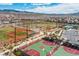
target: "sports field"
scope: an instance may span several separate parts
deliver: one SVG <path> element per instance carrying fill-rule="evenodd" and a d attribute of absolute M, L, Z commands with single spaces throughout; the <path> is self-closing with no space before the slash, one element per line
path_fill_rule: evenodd
<path fill-rule="evenodd" d="M 49 43 L 45 44 L 47 43 L 43 40 L 40 41 L 35 43 L 34 44 L 20 50 L 24 51 L 24 53 L 28 54 L 32 56 L 32 55 L 37 56 L 40 56 L 38 55 L 43 56 L 44 56 L 48 54 L 55 46 L 54 47 L 55 43 Z M 35 55 L 33 54 L 37 52 L 35 52 L 35 51 L 36 51 L 39 52 Z M 36 50 L 31 52 L 33 53 L 31 53 L 30 50 Z M 29 51 L 30 52 L 27 51 L 28 49 Z M 20 49 L 20 48 L 19 47 L 19 49 Z"/>
<path fill-rule="evenodd" d="M 52 55 L 57 56 L 79 56 L 79 54 L 73 54 L 66 51 L 65 51 L 63 46 L 62 46 Z M 76 52 L 74 51 L 73 51 L 71 52 Z"/>
<path fill-rule="evenodd" d="M 6 26 L 8 25 L 1 27 L 0 28 L 0 47 L 5 45 L 6 46 L 7 46 L 15 42 L 15 27 L 11 26 Z M 16 28 L 16 42 L 22 41 L 21 40 L 26 38 L 28 34 L 29 37 L 32 33 L 32 31 L 27 29 L 27 32 L 26 29 L 22 28 Z"/>
<path fill-rule="evenodd" d="M 23 46 L 19 48 L 19 49 L 25 53 L 26 55 L 35 56 L 49 56 L 51 55 L 47 55 L 51 52 L 49 51 L 56 51 L 50 54 L 52 55 L 50 56 L 79 56 L 79 51 L 74 50 L 70 51 L 65 51 L 70 49 L 65 48 L 67 49 L 65 50 L 66 49 L 62 46 L 60 46 L 57 50 L 56 48 L 57 45 L 54 43 L 53 44 L 50 42 L 45 42 L 45 40 L 40 40 L 42 41 L 39 41 L 28 46 Z M 76 53 L 77 53 L 77 54 L 76 55 Z M 55 49 L 56 49 L 56 50 L 55 50 Z"/>

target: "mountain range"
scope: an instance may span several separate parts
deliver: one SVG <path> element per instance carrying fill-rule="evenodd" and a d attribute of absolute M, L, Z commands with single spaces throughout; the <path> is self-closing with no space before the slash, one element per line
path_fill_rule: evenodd
<path fill-rule="evenodd" d="M 12 12 L 21 13 L 25 13 L 23 14 L 27 13 L 38 14 L 44 14 L 42 13 L 37 13 L 25 11 L 22 11 L 10 9 L 2 9 L 4 10 L 0 10 L 0 12 Z M 78 17 L 79 13 L 78 11 L 78 13 L 66 14 L 45 14 L 48 15 L 77 15 Z"/>

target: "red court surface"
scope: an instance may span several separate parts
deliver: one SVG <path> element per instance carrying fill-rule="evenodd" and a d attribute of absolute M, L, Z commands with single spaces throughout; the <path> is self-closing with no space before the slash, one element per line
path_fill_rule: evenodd
<path fill-rule="evenodd" d="M 25 53 L 31 56 L 40 56 L 40 53 L 37 51 L 33 49 L 29 49 L 31 50 L 26 50 Z"/>
<path fill-rule="evenodd" d="M 79 50 L 73 49 L 68 47 L 64 47 L 64 50 L 69 53 L 74 54 L 79 54 Z"/>
<path fill-rule="evenodd" d="M 23 49 L 27 48 L 27 45 L 26 45 L 19 47 L 19 49 Z"/>
<path fill-rule="evenodd" d="M 57 45 L 53 42 L 50 42 L 50 41 L 43 40 L 43 42 L 42 43 L 46 45 L 50 46 Z"/>

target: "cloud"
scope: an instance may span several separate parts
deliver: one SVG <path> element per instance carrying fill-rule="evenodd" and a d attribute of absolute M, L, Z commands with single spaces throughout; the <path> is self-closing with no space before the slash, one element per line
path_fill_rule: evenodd
<path fill-rule="evenodd" d="M 51 3 L 32 3 L 32 5 L 38 5 L 36 6 L 43 5 L 49 5 Z"/>
<path fill-rule="evenodd" d="M 69 3 L 71 4 L 66 3 L 65 4 L 61 4 L 53 6 L 48 6 L 50 7 L 44 6 L 39 6 L 35 8 L 26 10 L 27 11 L 39 13 L 43 13 L 54 14 L 62 14 L 75 13 L 79 12 L 79 4 L 75 3 L 77 4 L 73 3 Z"/>

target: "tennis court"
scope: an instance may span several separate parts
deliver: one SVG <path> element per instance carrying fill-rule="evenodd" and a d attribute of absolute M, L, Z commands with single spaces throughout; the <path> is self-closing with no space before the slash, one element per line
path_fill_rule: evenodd
<path fill-rule="evenodd" d="M 67 51 L 65 50 L 65 48 L 62 46 L 53 55 L 55 56 L 79 56 L 79 54 L 75 54 L 73 52 L 75 52 L 75 50 L 72 51 L 70 51 L 71 50 Z M 72 52 L 72 53 L 69 53 Z M 79 51 L 79 50 L 78 51 Z M 69 51 L 70 51 L 70 52 Z"/>
<path fill-rule="evenodd" d="M 50 42 L 46 44 L 47 41 L 42 40 L 40 41 L 39 41 L 21 50 L 23 51 L 23 52 L 32 56 L 44 56 L 48 54 L 55 46 L 55 43 L 52 43 Z"/>
<path fill-rule="evenodd" d="M 35 43 L 32 43 L 31 45 L 28 46 L 27 45 L 23 46 L 21 48 L 19 48 L 20 50 L 23 51 L 26 55 L 30 55 L 30 56 L 79 56 L 79 50 L 73 49 L 72 48 L 69 48 L 64 46 L 57 47 L 57 45 L 54 43 L 53 42 L 49 42 L 49 41 L 48 42 L 44 40 L 36 41 Z M 52 51 L 52 52 L 51 51 Z M 51 53 L 50 53 L 51 52 Z"/>

